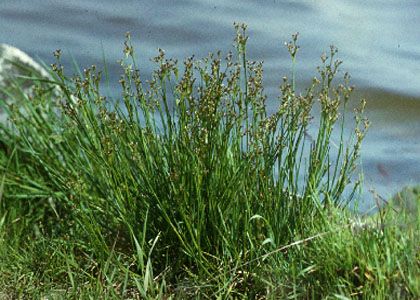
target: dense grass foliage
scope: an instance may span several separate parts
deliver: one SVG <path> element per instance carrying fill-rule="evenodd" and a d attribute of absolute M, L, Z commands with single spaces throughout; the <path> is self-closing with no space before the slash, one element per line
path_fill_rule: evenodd
<path fill-rule="evenodd" d="M 294 77 L 282 81 L 276 112 L 268 113 L 264 91 L 262 63 L 247 61 L 245 27 L 238 24 L 234 52 L 223 57 L 219 52 L 199 61 L 190 56 L 182 64 L 167 58 L 162 50 L 154 60 L 158 67 L 147 82 L 139 72 L 129 35 L 125 43 L 121 99 L 112 101 L 101 94 L 101 74 L 93 66 L 78 76 L 66 77 L 57 51 L 52 80 L 41 80 L 31 95 L 14 94 L 14 105 L 3 104 L 9 115 L 9 122 L 0 128 L 0 290 L 11 297 L 176 298 L 339 298 L 407 298 L 420 296 L 419 279 L 418 219 L 396 224 L 394 210 L 388 209 L 361 226 L 345 207 L 354 197 L 359 181 L 354 182 L 361 144 L 368 124 L 363 117 L 364 101 L 355 112 L 354 130 L 350 136 L 344 134 L 344 111 L 352 90 L 347 74 L 341 82 L 333 83 L 341 62 L 335 60 L 336 49 L 332 47 L 329 55 L 323 55 L 317 77 L 303 94 L 296 93 Z M 287 46 L 294 65 L 299 47 L 295 34 Z M 315 136 L 307 134 L 315 128 Z M 339 139 L 332 143 L 332 134 Z M 405 218 L 402 210 L 398 218 Z"/>

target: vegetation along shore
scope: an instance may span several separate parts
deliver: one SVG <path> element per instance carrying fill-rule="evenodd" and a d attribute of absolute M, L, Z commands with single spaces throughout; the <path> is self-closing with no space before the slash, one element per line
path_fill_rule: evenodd
<path fill-rule="evenodd" d="M 367 216 L 355 213 L 352 208 L 362 201 L 358 193 L 363 184 L 357 170 L 360 163 L 360 151 L 369 123 L 364 116 L 365 100 L 360 101 L 352 115 L 346 107 L 353 100 L 349 74 L 338 78 L 341 61 L 337 60 L 337 49 L 332 47 L 322 57 L 316 75 L 305 91 L 296 92 L 294 66 L 299 50 L 297 33 L 286 45 L 291 58 L 291 78 L 284 77 L 280 85 L 278 99 L 267 99 L 264 92 L 262 63 L 248 60 L 246 46 L 248 39 L 245 25 L 236 25 L 235 45 L 229 53 L 214 53 L 201 60 L 189 56 L 182 63 L 166 57 L 162 49 L 154 59 L 156 70 L 151 74 L 141 74 L 129 34 L 124 44 L 120 99 L 110 99 L 101 92 L 104 74 L 95 65 L 70 76 L 60 62 L 61 51 L 55 51 L 56 62 L 48 69 L 19 50 L 3 44 L 0 49 L 0 298 L 85 299 L 420 299 L 419 209 L 420 187 L 405 188 L 391 200 L 378 199 L 378 212 Z M 276 101 L 278 110 L 268 113 L 266 101 Z M 351 132 L 346 118 L 354 120 Z"/>

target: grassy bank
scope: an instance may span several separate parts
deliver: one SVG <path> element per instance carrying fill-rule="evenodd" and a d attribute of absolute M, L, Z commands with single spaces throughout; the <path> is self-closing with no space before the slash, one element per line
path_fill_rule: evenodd
<path fill-rule="evenodd" d="M 262 64 L 248 61 L 246 57 L 247 37 L 243 26 L 237 26 L 236 47 L 231 55 L 214 54 L 200 61 L 188 57 L 182 64 L 167 58 L 162 50 L 154 60 L 158 68 L 146 82 L 137 67 L 129 38 L 125 42 L 121 99 L 110 101 L 100 91 L 101 74 L 94 68 L 86 69 L 80 76 L 66 77 L 59 60 L 52 67 L 54 74 L 50 82 L 40 81 L 30 96 L 14 92 L 14 105 L 4 105 L 11 121 L 0 128 L 0 290 L 5 298 L 106 298 L 175 299 L 198 298 L 345 299 L 355 297 L 371 299 L 417 298 L 420 294 L 419 275 L 418 220 L 408 210 L 390 206 L 368 220 L 358 220 L 345 206 L 353 200 L 359 185 L 354 173 L 358 163 L 360 147 L 368 125 L 363 116 L 364 101 L 355 112 L 354 130 L 350 136 L 344 134 L 345 115 L 341 113 L 349 101 L 352 90 L 347 76 L 335 83 L 340 62 L 335 60 L 336 48 L 322 58 L 317 77 L 302 95 L 295 92 L 294 75 L 281 83 L 277 111 L 268 115 L 262 80 Z M 293 65 L 298 51 L 296 35 L 287 45 Z M 315 121 L 316 135 L 308 136 L 309 129 Z M 320 111 L 314 119 L 312 111 Z"/>

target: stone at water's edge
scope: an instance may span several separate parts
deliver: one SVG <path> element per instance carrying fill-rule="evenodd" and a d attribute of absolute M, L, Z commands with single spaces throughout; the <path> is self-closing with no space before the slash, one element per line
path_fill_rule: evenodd
<path fill-rule="evenodd" d="M 394 217 L 392 223 L 382 224 L 382 226 L 392 226 L 397 225 L 407 230 L 411 228 L 412 229 L 419 228 L 420 224 L 420 186 L 407 186 L 402 189 L 391 198 L 387 204 L 383 206 L 380 210 L 390 213 Z M 378 229 L 377 225 L 380 224 L 380 218 L 379 214 L 375 214 L 367 217 L 358 224 L 358 229 L 374 228 Z"/>
<path fill-rule="evenodd" d="M 4 111 L 4 105 L 11 102 L 11 100 L 15 101 L 23 96 L 23 94 L 29 95 L 32 93 L 34 85 L 38 82 L 24 77 L 41 78 L 50 78 L 49 73 L 38 63 L 28 55 L 22 51 L 12 46 L 5 44 L 0 44 L 0 123 L 4 123 L 7 118 Z"/>
<path fill-rule="evenodd" d="M 413 216 L 417 216 L 420 212 L 420 186 L 416 186 L 412 187 L 405 187 L 392 198 L 392 205 L 396 208 L 400 210 L 403 210 L 413 215 Z"/>

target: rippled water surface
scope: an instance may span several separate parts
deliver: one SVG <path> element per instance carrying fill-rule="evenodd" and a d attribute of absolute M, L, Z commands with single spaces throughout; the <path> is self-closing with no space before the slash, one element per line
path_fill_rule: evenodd
<path fill-rule="evenodd" d="M 177 1 L 147 0 L 110 1 L 76 0 L 59 1 L 47 0 L 1 0 L 0 5 L 0 42 L 9 43 L 48 63 L 53 60 L 52 52 L 60 47 L 64 53 L 64 63 L 71 68 L 72 56 L 80 65 L 103 64 L 104 58 L 108 66 L 112 80 L 116 83 L 119 72 L 117 61 L 122 57 L 122 43 L 125 32 L 131 31 L 141 67 L 146 74 L 153 68 L 149 58 L 155 55 L 158 47 L 165 49 L 168 55 L 180 58 L 193 54 L 199 57 L 217 49 L 227 50 L 231 48 L 234 31 L 232 25 L 234 21 L 247 23 L 250 29 L 249 51 L 251 58 L 265 61 L 265 81 L 268 95 L 275 95 L 281 77 L 290 73 L 290 62 L 283 44 L 295 32 L 299 31 L 301 50 L 298 56 L 298 80 L 303 83 L 315 75 L 315 68 L 319 63 L 319 55 L 333 44 L 339 48 L 339 58 L 344 61 L 343 70 L 351 72 L 354 83 L 361 89 L 360 94 L 368 98 L 369 116 L 373 125 L 364 145 L 363 164 L 366 180 L 366 190 L 373 188 L 387 198 L 404 184 L 420 183 L 420 1 L 390 0 L 377 1 L 355 0 L 308 0 L 284 1 L 244 0 L 240 1 L 218 0 L 181 0 Z"/>

